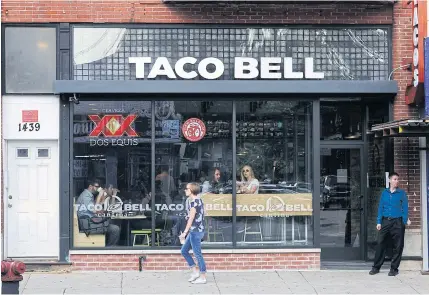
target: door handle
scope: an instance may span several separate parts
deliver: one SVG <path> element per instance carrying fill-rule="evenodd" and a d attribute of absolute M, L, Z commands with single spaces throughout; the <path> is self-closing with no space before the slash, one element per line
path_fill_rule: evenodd
<path fill-rule="evenodd" d="M 363 203 L 364 196 L 362 195 L 360 195 L 359 198 L 361 202 L 360 203 L 360 210 L 361 214 L 364 214 L 364 210 Z"/>
<path fill-rule="evenodd" d="M 12 204 L 8 204 L 8 208 L 12 208 Z"/>

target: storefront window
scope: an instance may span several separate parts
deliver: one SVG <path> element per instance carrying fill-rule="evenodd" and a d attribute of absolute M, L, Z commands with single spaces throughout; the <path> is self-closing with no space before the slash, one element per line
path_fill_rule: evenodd
<path fill-rule="evenodd" d="M 322 101 L 320 107 L 321 119 L 320 130 L 321 140 L 362 140 L 362 109 L 359 100 L 351 100 L 342 102 L 336 101 Z"/>
<path fill-rule="evenodd" d="M 75 247 L 96 247 L 146 245 L 150 244 L 152 215 L 150 203 L 151 175 L 151 101 L 81 101 L 79 105 L 74 105 L 73 130 L 73 186 L 74 190 L 73 239 Z"/>
<path fill-rule="evenodd" d="M 260 245 L 264 246 L 313 245 L 312 206 L 312 102 L 250 101 L 236 101 L 236 122 L 233 122 L 233 101 L 84 101 L 74 106 L 73 139 L 73 157 L 74 221 L 73 238 L 75 247 L 144 246 L 168 247 L 181 246 L 178 237 L 185 227 L 188 202 L 184 189 L 189 182 L 197 182 L 200 186 L 200 195 L 205 205 L 205 247 L 231 246 L 235 235 L 238 246 Z M 234 232 L 232 225 L 233 203 L 233 180 L 237 188 L 236 203 L 237 225 Z M 236 123 L 236 138 L 237 154 L 233 155 L 233 127 Z M 155 142 L 152 142 L 152 119 L 155 123 Z M 237 171 L 232 170 L 233 156 L 236 156 Z M 155 149 L 155 163 L 151 162 L 153 145 Z M 152 115 L 152 102 L 156 111 Z M 151 174 L 153 164 L 156 172 Z M 152 183 L 155 189 L 152 196 Z"/>
<path fill-rule="evenodd" d="M 237 193 L 237 245 L 243 246 L 258 245 L 311 245 L 313 236 L 312 217 L 312 169 L 311 138 L 312 106 L 311 102 L 284 101 L 238 101 L 237 106 L 237 169 L 236 173 Z"/>
<path fill-rule="evenodd" d="M 164 210 L 160 209 L 157 215 L 157 229 L 168 231 L 177 245 L 177 234 L 184 229 L 186 225 L 183 217 L 186 212 L 187 199 L 184 190 L 188 182 L 197 182 L 200 186 L 201 196 L 205 205 L 205 222 L 206 236 L 204 244 L 208 246 L 215 246 L 231 244 L 232 240 L 232 117 L 232 102 L 228 101 L 155 101 L 156 141 L 155 151 L 156 159 L 156 196 Z M 161 245 L 169 245 L 170 243 L 161 241 Z"/>

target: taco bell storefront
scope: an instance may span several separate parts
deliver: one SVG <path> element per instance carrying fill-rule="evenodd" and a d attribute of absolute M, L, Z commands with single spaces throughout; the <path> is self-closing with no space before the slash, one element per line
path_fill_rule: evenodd
<path fill-rule="evenodd" d="M 376 234 L 371 226 L 376 218 L 377 194 L 384 186 L 384 172 L 392 165 L 386 156 L 387 139 L 377 140 L 366 135 L 371 124 L 389 122 L 389 106 L 397 92 L 396 81 L 386 81 L 391 71 L 391 42 L 389 28 L 384 26 L 337 28 L 286 26 L 279 27 L 205 26 L 165 26 L 71 27 L 60 32 L 62 64 L 71 67 L 69 79 L 55 80 L 55 93 L 61 96 L 60 129 L 60 185 L 65 197 L 60 200 L 61 231 L 67 236 L 67 228 L 72 229 L 68 239 L 62 239 L 60 245 L 62 258 L 73 263 L 74 270 L 99 270 L 182 270 L 187 266 L 180 253 L 179 235 L 186 212 L 185 186 L 189 182 L 199 182 L 206 211 L 206 235 L 203 245 L 208 269 L 217 270 L 253 269 L 319 269 L 321 260 L 369 260 L 373 258 Z M 94 182 L 108 191 L 106 198 L 95 194 L 99 216 L 119 228 L 119 238 L 115 245 L 108 245 L 103 223 L 91 229 L 77 214 L 82 208 L 76 205 L 79 195 Z M 71 36 L 73 47 L 61 43 Z"/>

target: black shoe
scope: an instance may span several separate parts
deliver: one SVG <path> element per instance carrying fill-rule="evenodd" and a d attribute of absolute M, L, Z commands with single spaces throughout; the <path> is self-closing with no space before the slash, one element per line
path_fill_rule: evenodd
<path fill-rule="evenodd" d="M 369 273 L 370 275 L 374 275 L 378 273 L 379 273 L 379 269 L 373 267 Z"/>
<path fill-rule="evenodd" d="M 389 274 L 388 272 L 388 276 L 394 276 L 398 275 L 399 271 L 398 270 L 390 269 Z"/>

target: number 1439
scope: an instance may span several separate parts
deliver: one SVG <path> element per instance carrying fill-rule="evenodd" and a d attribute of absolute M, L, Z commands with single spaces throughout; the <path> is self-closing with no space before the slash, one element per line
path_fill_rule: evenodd
<path fill-rule="evenodd" d="M 30 132 L 35 131 L 39 131 L 40 129 L 40 123 L 19 123 L 18 130 L 19 132 L 24 131 L 24 132 L 28 131 Z"/>

